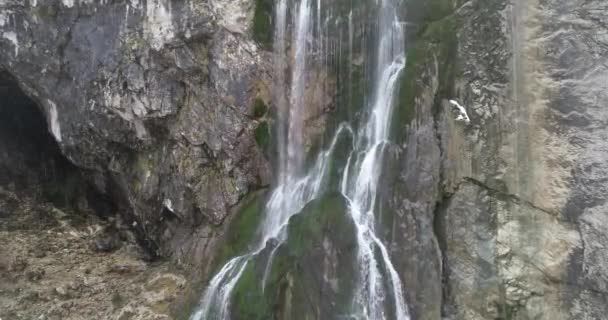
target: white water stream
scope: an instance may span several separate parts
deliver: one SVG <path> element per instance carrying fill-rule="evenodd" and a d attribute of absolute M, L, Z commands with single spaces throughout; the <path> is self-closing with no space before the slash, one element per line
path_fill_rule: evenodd
<path fill-rule="evenodd" d="M 333 153 L 340 137 L 349 134 L 355 141 L 344 170 L 340 190 L 348 201 L 350 214 L 356 226 L 358 247 L 358 263 L 359 273 L 353 305 L 352 316 L 356 319 L 384 320 L 388 319 L 409 320 L 408 310 L 403 295 L 402 283 L 392 263 L 387 249 L 375 232 L 375 210 L 379 176 L 382 170 L 383 150 L 389 138 L 389 129 L 396 83 L 401 71 L 405 67 L 404 30 L 397 17 L 395 0 L 379 0 L 377 35 L 378 40 L 371 102 L 368 106 L 359 129 L 355 134 L 348 123 L 340 125 L 327 149 L 318 155 L 313 165 L 307 171 L 303 166 L 303 132 L 305 109 L 306 72 L 313 17 L 310 0 L 301 0 L 292 13 L 293 18 L 292 47 L 294 51 L 290 89 L 286 88 L 288 7 L 288 0 L 277 0 L 275 6 L 275 83 L 274 100 L 278 113 L 278 138 L 279 162 L 278 183 L 266 205 L 258 241 L 249 253 L 230 259 L 211 280 L 195 313 L 191 316 L 191 320 L 228 320 L 231 294 L 248 263 L 263 250 L 269 240 L 276 239 L 280 243 L 287 239 L 287 225 L 291 217 L 301 211 L 306 204 L 321 196 Z M 316 0 L 318 34 L 321 34 L 321 0 Z M 263 283 L 272 265 L 272 258 L 278 245 L 276 245 L 270 255 Z M 386 310 L 387 302 L 394 307 L 390 317 Z M 352 12 L 349 21 L 349 32 L 352 32 Z M 352 49 L 352 33 L 348 40 Z M 325 55 L 321 47 L 320 56 Z M 325 41 L 320 39 L 322 48 Z"/>
<path fill-rule="evenodd" d="M 355 147 L 348 159 L 341 185 L 341 192 L 348 200 L 350 213 L 357 228 L 359 280 L 354 303 L 356 308 L 354 316 L 360 319 L 388 319 L 385 309 L 386 299 L 390 298 L 395 306 L 394 319 L 401 320 L 410 319 L 403 295 L 402 283 L 391 261 L 387 249 L 375 232 L 375 207 L 377 203 L 378 182 L 382 168 L 384 148 L 389 138 L 389 129 L 396 84 L 401 71 L 405 67 L 404 30 L 397 17 L 395 5 L 390 0 L 382 0 L 378 22 L 378 31 L 379 39 L 373 93 L 368 115 L 357 134 Z M 376 250 L 379 251 L 382 262 L 377 261 Z M 389 288 L 386 288 L 384 276 L 388 278 Z"/>

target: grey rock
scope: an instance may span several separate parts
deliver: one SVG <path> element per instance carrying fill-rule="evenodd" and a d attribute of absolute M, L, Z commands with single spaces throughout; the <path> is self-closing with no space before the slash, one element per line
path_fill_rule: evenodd
<path fill-rule="evenodd" d="M 56 294 L 63 298 L 69 298 L 69 293 L 67 288 L 65 287 L 60 286 L 60 287 L 55 288 L 54 291 Z"/>
<path fill-rule="evenodd" d="M 395 194 L 397 212 L 417 207 L 415 219 L 403 223 L 411 229 L 407 234 L 412 242 L 402 241 L 406 248 L 424 248 L 418 234 L 432 231 L 422 222 L 430 210 L 412 205 L 424 201 L 435 203 L 434 234 L 441 250 L 443 287 L 442 310 L 443 317 L 458 319 L 600 319 L 606 312 L 606 276 L 604 251 L 608 243 L 604 237 L 606 173 L 604 162 L 607 143 L 604 137 L 606 113 L 606 56 L 598 53 L 605 50 L 607 29 L 598 16 L 607 10 L 603 1 L 470 1 L 455 10 L 452 16 L 458 18 L 458 71 L 453 90 L 436 95 L 433 86 L 422 86 L 418 93 L 416 121 L 412 122 L 407 147 L 397 154 L 406 187 Z M 466 106 L 471 118 L 469 126 L 456 122 L 448 110 L 447 99 L 456 99 Z M 435 158 L 431 147 L 420 148 L 419 141 L 437 145 L 441 152 L 440 168 L 422 162 Z M 445 76 L 430 64 L 426 69 L 432 76 L 431 81 L 420 80 L 425 85 Z M 442 107 L 432 121 L 424 115 L 437 103 Z M 426 261 L 437 253 L 428 247 L 416 258 Z M 423 308 L 417 292 L 410 300 L 415 310 Z M 404 276 L 418 272 L 415 265 L 404 269 Z M 433 129 L 426 129 L 429 121 L 435 122 Z M 439 187 L 439 193 L 424 193 Z M 416 175 L 427 179 L 415 180 Z"/>
<path fill-rule="evenodd" d="M 191 234 L 199 228 L 221 224 L 240 199 L 269 180 L 269 165 L 254 140 L 252 120 L 247 116 L 256 96 L 256 82 L 267 76 L 261 61 L 264 54 L 249 37 L 250 18 L 253 8 L 251 1 L 241 1 L 229 4 L 219 1 L 204 2 L 159 0 L 101 3 L 86 1 L 8 1 L 0 2 L 0 69 L 9 73 L 28 96 L 38 103 L 47 120 L 49 130 L 68 159 L 85 172 L 90 182 L 116 202 L 118 210 L 135 229 L 139 239 L 155 255 L 174 256 L 185 263 L 208 263 L 180 254 L 186 248 L 194 248 L 210 239 L 182 238 L 181 233 Z M 110 245 L 101 240 L 100 249 L 109 249 Z"/>
<path fill-rule="evenodd" d="M 456 18 L 458 50 L 450 59 L 458 66 L 452 89 L 438 90 L 437 86 L 446 76 L 439 51 L 429 51 L 429 57 L 418 62 L 422 72 L 417 73 L 416 114 L 411 122 L 399 126 L 398 135 L 405 138 L 402 145 L 395 146 L 388 168 L 387 181 L 394 181 L 389 190 L 388 209 L 394 216 L 388 238 L 394 241 L 393 257 L 401 269 L 414 318 L 438 319 L 438 307 L 442 317 L 450 319 L 602 319 L 606 313 L 606 258 L 604 253 L 608 243 L 605 237 L 606 213 L 606 141 L 605 136 L 607 68 L 605 50 L 608 31 L 600 16 L 605 18 L 606 4 L 602 1 L 467 1 L 437 24 Z M 465 106 L 471 118 L 470 124 L 454 121 L 447 99 L 455 99 Z"/>

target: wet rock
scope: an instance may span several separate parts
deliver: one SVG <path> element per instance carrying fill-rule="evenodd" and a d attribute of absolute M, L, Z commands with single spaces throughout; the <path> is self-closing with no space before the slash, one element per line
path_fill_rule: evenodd
<path fill-rule="evenodd" d="M 356 250 L 357 244 L 355 227 L 347 212 L 346 200 L 340 195 L 332 194 L 307 205 L 299 215 L 293 217 L 289 223 L 289 238 L 279 246 L 267 274 L 266 267 L 272 246 L 267 246 L 261 254 L 248 264 L 234 290 L 232 316 L 236 319 L 306 319 L 317 317 L 324 319 L 338 319 L 342 317 L 350 305 L 350 301 L 356 286 Z M 265 290 L 259 290 L 263 285 Z"/>

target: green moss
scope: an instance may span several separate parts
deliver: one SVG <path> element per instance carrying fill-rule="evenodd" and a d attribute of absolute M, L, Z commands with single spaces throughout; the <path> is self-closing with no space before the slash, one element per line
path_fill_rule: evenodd
<path fill-rule="evenodd" d="M 142 49 L 146 46 L 146 42 L 144 38 L 137 34 L 132 33 L 123 38 L 122 43 L 122 51 L 124 56 L 130 61 L 134 61 L 136 57 L 136 53 Z"/>
<path fill-rule="evenodd" d="M 338 195 L 333 195 L 324 198 L 311 204 L 305 208 L 303 213 L 293 217 L 290 221 L 288 232 L 289 236 L 287 242 L 290 254 L 299 257 L 303 256 L 307 252 L 311 250 L 314 243 L 326 235 L 330 235 L 333 233 L 345 235 L 350 231 L 348 228 L 352 223 L 349 218 L 345 213 L 345 208 L 344 199 Z"/>
<path fill-rule="evenodd" d="M 57 10 L 54 5 L 48 5 L 40 4 L 35 7 L 32 8 L 32 13 L 37 16 L 44 19 L 45 18 L 55 18 L 57 15 Z"/>
<path fill-rule="evenodd" d="M 267 113 L 268 109 L 267 105 L 266 105 L 262 99 L 258 98 L 256 98 L 254 104 L 253 112 L 253 116 L 256 118 L 260 118 L 264 116 Z"/>
<path fill-rule="evenodd" d="M 406 64 L 405 68 L 400 77 L 399 98 L 397 105 L 395 107 L 394 116 L 394 120 L 398 122 L 393 125 L 396 129 L 396 136 L 401 137 L 403 127 L 411 122 L 415 115 L 415 100 L 419 90 L 417 81 L 424 67 L 423 60 L 425 59 L 426 51 L 426 46 L 421 45 L 417 45 L 408 51 Z"/>
<path fill-rule="evenodd" d="M 517 314 L 519 310 L 522 307 L 506 304 L 508 303 L 497 304 L 499 305 L 497 307 L 499 315 L 497 319 L 498 320 L 512 320 L 517 318 Z"/>
<path fill-rule="evenodd" d="M 126 37 L 124 41 L 124 45 L 129 49 L 134 51 L 138 51 L 139 50 L 145 46 L 145 40 L 141 37 L 139 35 L 131 34 Z"/>
<path fill-rule="evenodd" d="M 228 236 L 220 251 L 215 264 L 217 267 L 221 266 L 230 259 L 246 252 L 254 241 L 256 236 L 259 223 L 262 218 L 263 208 L 262 198 L 260 194 L 256 194 L 245 200 L 245 204 L 236 217 L 231 223 L 229 227 Z"/>
<path fill-rule="evenodd" d="M 264 48 L 270 51 L 272 47 L 273 31 L 273 0 L 256 0 L 256 5 L 254 13 L 253 28 L 253 36 L 256 41 Z"/>
<path fill-rule="evenodd" d="M 238 319 L 261 320 L 272 319 L 270 312 L 269 302 L 261 288 L 261 284 L 259 272 L 256 272 L 256 263 L 249 263 L 243 273 L 234 291 L 233 302 L 235 307 L 235 311 L 238 315 Z"/>
<path fill-rule="evenodd" d="M 426 30 L 425 37 L 431 44 L 436 54 L 439 65 L 439 86 L 434 105 L 434 114 L 440 110 L 442 100 L 451 98 L 454 93 L 454 86 L 457 68 L 458 68 L 458 44 L 456 31 L 457 25 L 455 17 L 450 16 L 431 24 Z"/>
<path fill-rule="evenodd" d="M 146 153 L 139 153 L 134 156 L 131 160 L 130 165 L 131 171 L 133 174 L 131 178 L 131 187 L 135 194 L 139 194 L 142 190 L 147 179 L 148 172 L 154 167 L 153 165 L 154 161 L 153 155 Z"/>
<path fill-rule="evenodd" d="M 262 281 L 270 248 L 266 248 L 259 256 L 249 262 L 233 292 L 231 315 L 234 319 L 260 320 L 273 319 L 286 319 L 299 320 L 324 318 L 333 319 L 346 312 L 350 307 L 355 282 L 353 278 L 356 255 L 355 227 L 350 217 L 346 213 L 347 207 L 343 197 L 338 194 L 331 194 L 310 204 L 289 221 L 288 231 L 289 239 L 278 248 L 264 290 L 262 290 Z M 323 265 L 323 261 L 330 260 L 338 272 L 337 277 L 338 293 L 331 290 L 319 290 L 325 284 L 322 274 L 327 271 Z M 333 250 L 327 250 L 326 246 L 331 246 Z M 322 310 L 319 316 L 317 307 Z"/>
<path fill-rule="evenodd" d="M 412 8 L 409 10 L 415 10 L 421 14 L 421 21 L 426 24 L 434 22 L 442 19 L 453 13 L 457 0 L 422 0 L 420 1 L 411 1 Z"/>
<path fill-rule="evenodd" d="M 138 154 L 138 155 L 134 163 L 134 167 L 135 171 L 141 174 L 144 174 L 148 169 L 149 171 L 152 162 L 147 154 Z"/>
<path fill-rule="evenodd" d="M 457 21 L 455 16 L 449 15 L 453 9 L 452 0 L 434 0 L 427 3 L 427 12 L 426 17 L 428 21 L 421 30 L 414 41 L 414 45 L 408 50 L 406 66 L 400 78 L 399 99 L 395 111 L 393 130 L 398 142 L 402 141 L 406 138 L 402 128 L 415 118 L 416 112 L 416 99 L 424 88 L 429 85 L 423 76 L 436 59 L 438 63 L 439 87 L 433 103 L 433 113 L 437 113 L 440 109 L 442 100 L 451 97 L 454 93 L 454 85 L 458 64 L 458 58 Z"/>
<path fill-rule="evenodd" d="M 355 225 L 346 213 L 347 208 L 344 198 L 338 194 L 330 194 L 310 204 L 290 220 L 288 228 L 288 240 L 277 249 L 264 291 L 262 288 L 262 282 L 270 249 L 268 248 L 248 264 L 234 290 L 231 314 L 234 320 L 248 319 L 285 319 L 299 320 L 323 318 L 333 319 L 347 312 L 350 306 L 354 285 L 353 277 L 356 253 Z M 324 282 L 322 274 L 327 271 L 322 262 L 330 260 L 335 269 L 339 292 L 320 289 Z M 328 246 L 335 249 L 326 250 Z"/>
<path fill-rule="evenodd" d="M 295 318 L 300 315 L 307 315 L 314 318 L 317 310 L 310 310 L 310 306 L 306 305 L 305 301 L 312 299 L 315 306 L 326 307 L 331 314 L 325 314 L 323 318 L 334 318 L 350 310 L 356 277 L 355 264 L 357 248 L 356 229 L 352 220 L 347 212 L 348 207 L 342 195 L 333 192 L 308 205 L 302 213 L 292 218 L 288 228 L 288 239 L 286 245 L 286 253 L 284 259 L 290 259 L 294 265 L 289 266 L 287 262 L 283 262 L 283 268 L 278 268 L 279 275 L 288 273 L 292 276 L 293 282 L 291 291 L 293 295 L 291 317 L 286 318 Z M 322 282 L 319 275 L 327 271 L 323 265 L 323 261 L 329 261 L 340 272 L 336 276 L 336 280 L 338 291 L 333 294 L 312 292 L 319 289 Z M 289 267 L 288 272 L 284 270 Z M 299 319 L 307 318 L 303 316 Z"/>
<path fill-rule="evenodd" d="M 265 150 L 269 149 L 270 143 L 270 126 L 269 128 L 268 122 L 264 121 L 259 124 L 254 133 L 257 144 Z"/>

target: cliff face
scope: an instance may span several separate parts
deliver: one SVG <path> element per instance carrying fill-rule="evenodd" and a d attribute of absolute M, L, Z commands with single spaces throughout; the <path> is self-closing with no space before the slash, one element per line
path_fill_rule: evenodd
<path fill-rule="evenodd" d="M 601 0 L 470 0 L 411 0 L 407 16 L 416 30 L 410 34 L 407 65 L 402 75 L 393 126 L 394 138 L 383 173 L 382 234 L 405 286 L 406 298 L 415 319 L 601 319 L 608 312 L 607 193 L 608 45 L 608 4 Z M 9 73 L 19 87 L 38 104 L 63 154 L 77 166 L 95 189 L 113 200 L 125 224 L 132 226 L 150 252 L 169 257 L 201 276 L 206 276 L 218 251 L 217 242 L 242 199 L 270 182 L 270 166 L 263 153 L 268 150 L 270 84 L 268 43 L 266 1 L 234 1 L 87 1 L 0 1 L 0 70 Z M 348 250 L 333 254 L 341 246 L 352 249 L 352 238 L 337 239 L 324 229 L 326 252 L 317 247 L 299 252 L 298 259 L 324 259 L 335 276 L 352 260 Z M 237 219 L 228 237 L 242 247 L 240 234 L 250 234 L 255 227 L 246 216 L 245 223 Z M 250 311 L 247 292 L 250 281 L 239 285 L 236 305 L 245 319 Z M 336 223 L 348 230 L 340 215 L 323 216 L 312 206 L 310 220 Z M 452 98 L 466 108 L 471 122 L 457 121 Z M 314 296 L 325 315 L 336 311 L 324 302 L 341 300 L 337 293 L 326 301 Z M 311 311 L 282 308 L 286 320 Z M 308 220 L 295 220 L 294 230 L 314 229 Z M 308 291 L 297 286 L 288 293 L 305 300 Z M 326 124 L 324 119 L 307 130 L 321 132 Z M 309 274 L 318 274 L 317 265 L 308 265 Z M 300 275 L 289 269 L 290 283 Z M 269 299 L 263 308 L 271 309 L 276 299 Z"/>
<path fill-rule="evenodd" d="M 607 169 L 605 162 L 607 146 L 605 138 L 607 68 L 605 51 L 608 31 L 604 23 L 607 7 L 603 1 L 470 1 L 459 3 L 451 13 L 428 24 L 413 50 L 423 50 L 427 55 L 412 55 L 419 75 L 412 91 L 416 114 L 410 125 L 399 130 L 405 139 L 398 153 L 400 175 L 392 196 L 404 232 L 393 236 L 400 252 L 413 252 L 419 261 L 404 261 L 406 283 L 416 284 L 411 301 L 428 301 L 414 306 L 421 317 L 438 307 L 427 302 L 441 300 L 437 291 L 441 278 L 443 285 L 443 315 L 460 319 L 601 319 L 606 312 L 605 227 L 607 223 L 605 196 Z M 467 107 L 471 123 L 455 121 L 456 115 L 446 99 L 455 99 Z M 442 49 L 451 38 L 458 41 L 453 52 Z M 432 271 L 420 266 L 433 266 Z"/>
<path fill-rule="evenodd" d="M 0 1 L 0 68 L 13 76 L 21 89 L 39 105 L 47 120 L 49 129 L 65 156 L 83 171 L 99 192 L 109 195 L 119 207 L 125 222 L 135 226 L 141 236 L 141 240 L 153 253 L 181 259 L 183 263 L 205 261 L 195 251 L 203 251 L 218 226 L 244 195 L 269 183 L 268 165 L 253 133 L 265 113 L 254 115 L 254 100 L 259 104 L 268 99 L 267 78 L 261 52 L 251 36 L 254 7 L 252 1 L 212 2 L 184 1 L 115 1 L 109 3 L 89 1 Z"/>

